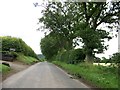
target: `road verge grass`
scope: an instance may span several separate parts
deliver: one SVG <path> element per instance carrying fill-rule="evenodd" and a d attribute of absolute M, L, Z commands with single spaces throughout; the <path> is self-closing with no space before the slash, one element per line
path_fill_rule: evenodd
<path fill-rule="evenodd" d="M 32 57 L 23 55 L 24 54 L 18 54 L 17 60 L 22 62 L 28 65 L 31 65 L 37 62 L 38 62 L 40 61 Z"/>
<path fill-rule="evenodd" d="M 73 75 L 79 78 L 82 78 L 94 85 L 98 87 L 99 88 L 105 88 L 103 89 L 108 88 L 118 88 L 118 68 L 107 67 L 101 66 L 97 66 L 90 64 L 85 63 L 81 63 L 76 65 L 71 64 L 67 64 L 63 62 L 57 61 L 53 61 L 53 63 L 59 66 L 65 70 L 72 75 Z"/>
<path fill-rule="evenodd" d="M 9 72 L 10 71 L 10 67 L 6 66 L 7 65 L 0 64 L 0 73 L 5 74 Z"/>

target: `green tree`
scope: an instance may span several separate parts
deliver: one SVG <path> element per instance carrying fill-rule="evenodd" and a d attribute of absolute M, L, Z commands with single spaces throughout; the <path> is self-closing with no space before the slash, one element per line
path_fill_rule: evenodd
<path fill-rule="evenodd" d="M 109 5 L 108 7 L 109 3 L 103 2 L 63 2 L 65 3 L 57 2 L 49 2 L 45 10 L 42 11 L 43 15 L 43 17 L 38 20 L 41 20 L 39 21 L 44 23 L 45 27 L 46 28 L 53 32 L 57 35 L 61 36 L 60 39 L 63 39 L 67 42 L 64 44 L 70 48 L 68 50 L 72 48 L 73 40 L 74 38 L 78 37 L 82 38 L 81 41 L 82 43 L 83 41 L 84 45 L 83 47 L 86 53 L 86 61 L 91 62 L 93 61 L 94 54 L 97 53 L 102 53 L 106 48 L 107 50 L 107 46 L 104 45 L 104 39 L 111 39 L 110 35 L 109 37 L 109 32 L 105 31 L 107 30 L 98 29 L 98 26 L 103 23 L 107 23 L 109 28 L 113 28 L 114 25 L 118 25 L 118 21 L 120 18 L 120 2 L 112 2 L 110 6 Z"/>
<path fill-rule="evenodd" d="M 51 60 L 53 56 L 57 55 L 57 54 L 59 50 L 59 44 L 57 43 L 59 43 L 57 39 L 56 38 L 49 35 L 45 36 L 43 39 L 42 38 L 40 43 L 41 49 L 41 50 L 47 60 Z"/>
<path fill-rule="evenodd" d="M 98 26 L 103 23 L 108 23 L 108 27 L 111 28 L 113 28 L 110 24 L 118 23 L 119 18 L 120 18 L 119 16 L 120 14 L 119 15 L 120 10 L 117 8 L 120 7 L 120 2 L 115 2 L 111 3 L 111 5 L 108 9 L 108 3 L 102 2 L 101 3 L 95 2 L 84 2 L 80 4 L 80 12 L 83 14 L 82 25 L 80 21 L 79 24 L 77 26 L 78 32 L 77 30 L 78 37 L 79 35 L 82 39 L 84 44 L 84 48 L 86 52 L 86 60 L 89 61 L 93 60 L 93 55 L 96 53 L 101 53 L 108 48 L 106 47 L 108 46 L 104 46 L 104 39 L 108 39 L 108 40 L 112 38 L 109 36 L 109 32 L 108 32 L 104 30 L 98 29 Z M 96 48 L 96 52 L 95 50 Z"/>
<path fill-rule="evenodd" d="M 54 33 L 54 35 L 56 35 L 59 41 L 59 43 L 64 44 L 62 45 L 64 49 L 69 50 L 73 48 L 73 44 L 72 46 L 73 43 L 72 41 L 76 36 L 75 37 L 73 30 L 74 32 L 73 28 L 74 30 L 74 24 L 73 26 L 74 21 L 76 22 L 73 17 L 74 17 L 74 13 L 73 15 L 72 12 L 73 14 L 72 9 L 74 9 L 74 5 L 73 5 L 69 3 L 65 3 L 64 5 L 60 2 L 49 2 L 49 3 L 46 7 L 46 9 L 42 11 L 43 13 L 43 17 L 39 19 L 39 21 L 44 23 L 45 27 L 46 28 L 50 30 L 50 32 Z"/>

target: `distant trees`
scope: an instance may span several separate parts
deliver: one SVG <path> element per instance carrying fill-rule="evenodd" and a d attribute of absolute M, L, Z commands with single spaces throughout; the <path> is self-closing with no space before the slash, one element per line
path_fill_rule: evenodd
<path fill-rule="evenodd" d="M 27 45 L 22 39 L 14 37 L 8 36 L 4 36 L 2 37 L 1 35 L 0 39 L 2 40 L 2 50 L 3 52 L 8 51 L 10 51 L 10 48 L 14 48 L 15 50 L 15 52 L 23 53 L 24 55 L 31 56 L 37 58 L 37 56 L 33 50 L 32 49 L 32 48 Z"/>
<path fill-rule="evenodd" d="M 120 53 L 114 53 L 112 57 L 111 56 L 111 61 L 115 63 L 118 63 L 119 65 L 120 61 Z"/>
<path fill-rule="evenodd" d="M 48 35 L 46 36 L 44 37 L 46 38 L 41 39 L 40 46 L 41 46 L 41 50 L 43 54 L 44 56 L 45 54 L 46 59 L 49 60 L 55 55 L 57 55 L 57 54 L 59 50 L 60 45 L 59 47 L 59 42 L 55 37 Z"/>
<path fill-rule="evenodd" d="M 104 40 L 106 39 L 110 40 L 112 38 L 107 31 L 103 29 L 99 29 L 98 26 L 103 23 L 107 23 L 108 27 L 108 28 L 112 28 L 116 26 L 114 25 L 118 25 L 120 17 L 120 2 L 112 2 L 110 6 L 109 5 L 108 7 L 109 3 L 103 2 L 62 2 L 64 3 L 58 2 L 49 2 L 46 7 L 46 9 L 42 11 L 43 15 L 44 16 L 39 19 L 40 22 L 44 23 L 45 27 L 46 28 L 58 38 L 59 42 L 60 42 L 59 45 L 63 44 L 63 48 L 66 50 L 70 50 L 73 49 L 73 38 L 74 40 L 77 36 L 78 37 L 82 39 L 80 41 L 84 44 L 83 47 L 84 50 L 86 55 L 86 58 L 85 58 L 87 62 L 92 62 L 94 58 L 94 54 L 97 53 L 101 53 L 105 50 L 107 50 L 107 46 L 104 45 Z M 53 36 L 53 34 L 52 35 L 49 36 Z M 57 44 L 56 48 L 58 46 Z M 58 50 L 60 49 L 55 49 Z"/>

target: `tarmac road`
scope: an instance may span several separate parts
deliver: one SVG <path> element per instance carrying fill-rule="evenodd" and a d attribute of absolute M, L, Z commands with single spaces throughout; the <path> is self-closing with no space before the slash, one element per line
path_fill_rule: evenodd
<path fill-rule="evenodd" d="M 70 78 L 71 76 L 69 75 L 64 71 L 53 64 L 46 62 L 41 62 L 39 63 L 38 63 L 16 74 L 15 74 L 3 81 L 2 86 L 2 88 L 89 88 L 88 86 L 79 81 L 75 79 Z"/>

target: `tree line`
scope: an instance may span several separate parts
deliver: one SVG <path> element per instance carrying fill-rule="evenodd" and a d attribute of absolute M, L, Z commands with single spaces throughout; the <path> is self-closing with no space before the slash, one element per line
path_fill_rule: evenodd
<path fill-rule="evenodd" d="M 114 29 L 119 25 L 120 15 L 120 1 L 118 2 L 48 2 L 44 4 L 45 9 L 42 12 L 43 15 L 40 19 L 39 17 L 39 22 L 44 24 L 44 31 L 49 30 L 49 33 L 42 39 L 40 45 L 41 45 L 42 53 L 47 57 L 45 58 L 49 59 L 61 53 L 61 52 L 73 50 L 76 45 L 78 45 L 78 42 L 80 42 L 84 45 L 82 45 L 82 50 L 85 55 L 85 60 L 88 62 L 93 62 L 96 53 L 102 53 L 106 50 L 108 49 L 108 45 L 106 45 L 104 44 L 105 40 L 109 40 L 112 39 L 112 35 L 111 37 L 109 30 L 108 32 L 105 28 L 99 28 L 100 25 L 105 24 L 108 29 L 112 31 Z"/>

